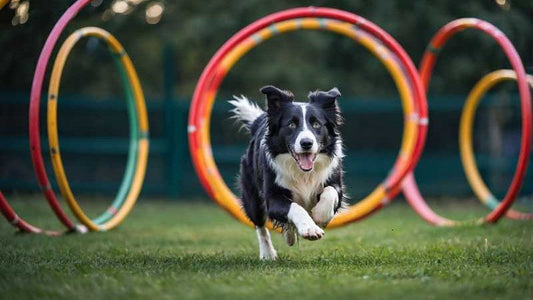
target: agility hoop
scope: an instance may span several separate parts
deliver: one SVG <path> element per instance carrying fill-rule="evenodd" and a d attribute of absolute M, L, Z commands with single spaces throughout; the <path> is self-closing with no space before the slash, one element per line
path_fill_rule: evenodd
<path fill-rule="evenodd" d="M 43 233 L 47 235 L 54 236 L 60 235 L 64 233 L 64 231 L 47 231 L 33 225 L 27 222 L 16 214 L 16 213 L 13 209 L 9 204 L 1 191 L 0 194 L 0 210 L 2 214 L 10 224 L 17 228 L 22 232 L 27 233 L 32 233 L 39 234 Z"/>
<path fill-rule="evenodd" d="M 497 70 L 488 74 L 478 81 L 467 97 L 460 120 L 459 135 L 459 144 L 462 163 L 466 176 L 471 187 L 479 200 L 492 210 L 496 209 L 500 202 L 492 193 L 482 178 L 475 159 L 473 147 L 473 127 L 477 108 L 481 100 L 487 91 L 501 82 L 506 81 L 516 81 L 516 75 L 514 71 L 510 70 Z M 506 217 L 517 220 L 529 220 L 533 219 L 533 213 L 525 213 L 514 210 L 510 208 L 506 213 Z M 533 76 L 527 75 L 528 84 L 533 88 Z"/>
<path fill-rule="evenodd" d="M 143 93 L 137 74 L 129 57 L 120 43 L 109 33 L 102 29 L 94 27 L 86 27 L 76 31 L 69 36 L 60 49 L 53 67 L 48 96 L 48 129 L 50 153 L 57 182 L 62 195 L 77 218 L 92 231 L 106 231 L 112 229 L 123 221 L 134 205 L 141 189 L 146 169 L 149 143 L 148 138 L 148 121 Z M 89 36 L 99 38 L 107 44 L 112 54 L 119 62 L 118 64 L 126 92 L 130 125 L 130 143 L 127 166 L 124 177 L 117 196 L 110 207 L 99 217 L 94 220 L 87 217 L 76 200 L 71 189 L 62 163 L 57 126 L 57 107 L 59 99 L 59 85 L 66 60 L 72 49 L 81 38 Z"/>
<path fill-rule="evenodd" d="M 404 176 L 411 171 L 417 161 L 425 140 L 425 128 L 427 124 L 427 106 L 423 89 L 414 66 L 404 51 L 394 40 L 375 25 L 360 17 L 350 13 L 332 9 L 311 7 L 287 10 L 263 18 L 244 28 L 224 44 L 213 57 L 202 74 L 196 87 L 189 115 L 189 145 L 195 169 L 206 191 L 216 203 L 241 222 L 252 225 L 242 210 L 239 200 L 226 185 L 218 170 L 212 154 L 209 131 L 211 112 L 219 85 L 232 67 L 242 56 L 265 40 L 279 34 L 302 29 L 331 31 L 347 36 L 364 46 L 386 66 L 396 84 L 401 96 L 404 113 L 404 133 L 399 155 L 391 172 L 387 179 L 365 198 L 334 218 L 327 228 L 339 227 L 367 216 L 393 199 L 401 189 L 400 184 Z"/>
<path fill-rule="evenodd" d="M 427 91 L 437 55 L 451 37 L 461 31 L 471 28 L 481 31 L 494 39 L 503 50 L 515 72 L 520 96 L 522 119 L 522 131 L 520 152 L 517 167 L 510 186 L 503 200 L 488 214 L 479 220 L 463 221 L 452 220 L 439 215 L 431 209 L 419 191 L 415 178 L 412 173 L 407 176 L 403 184 L 404 194 L 410 204 L 421 217 L 431 224 L 439 226 L 450 226 L 477 223 L 495 223 L 505 214 L 515 200 L 523 182 L 528 163 L 531 144 L 531 97 L 526 75 L 523 64 L 517 52 L 506 36 L 498 29 L 489 23 L 478 19 L 468 18 L 452 21 L 440 29 L 430 42 L 423 56 L 420 67 L 420 76 Z"/>
<path fill-rule="evenodd" d="M 39 116 L 42 87 L 48 62 L 59 37 L 69 22 L 92 0 L 76 0 L 65 12 L 55 24 L 45 43 L 41 51 L 34 74 L 30 98 L 29 115 L 29 128 L 30 150 L 35 173 L 42 191 L 46 198 L 48 203 L 61 223 L 67 228 L 67 231 L 57 230 L 55 231 L 45 230 L 31 224 L 19 217 L 0 192 L 0 210 L 9 223 L 21 230 L 22 232 L 35 233 L 43 233 L 47 235 L 57 236 L 67 232 L 86 232 L 86 227 L 81 225 L 75 225 L 67 216 L 58 201 L 51 187 L 45 168 L 41 150 Z M 107 219 L 110 216 L 105 214 L 96 220 L 104 221 L 108 221 L 105 228 L 109 229 L 117 225 L 125 216 L 128 213 L 123 209 L 123 213 L 114 215 L 113 221 Z M 141 157 L 137 157 L 137 164 L 142 164 Z M 146 140 L 146 152 L 148 152 L 148 143 Z M 142 109 L 137 112 L 142 115 Z M 149 126 L 146 123 L 146 132 Z M 138 172 L 144 174 L 144 170 Z M 132 185 L 135 185 L 135 178 Z"/>
<path fill-rule="evenodd" d="M 74 224 L 65 213 L 58 201 L 52 189 L 45 170 L 44 163 L 41 153 L 39 122 L 39 111 L 41 91 L 48 61 L 55 45 L 60 35 L 66 26 L 77 14 L 80 10 L 88 4 L 91 0 L 78 0 L 70 6 L 60 18 L 50 33 L 40 54 L 33 78 L 30 100 L 29 119 L 30 150 L 34 168 L 40 187 L 56 216 L 69 232 L 85 232 L 86 228 L 82 226 Z M 66 232 L 63 230 L 45 230 L 31 224 L 19 217 L 0 192 L 0 210 L 8 222 L 23 232 L 32 233 L 43 233 L 48 235 L 57 236 Z"/>

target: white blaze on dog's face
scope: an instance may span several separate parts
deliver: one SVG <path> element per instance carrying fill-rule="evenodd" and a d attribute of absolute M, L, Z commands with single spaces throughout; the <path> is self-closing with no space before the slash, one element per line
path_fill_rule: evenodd
<path fill-rule="evenodd" d="M 292 144 L 293 153 L 291 153 L 296 160 L 300 168 L 304 171 L 308 171 L 312 170 L 319 148 L 317 136 L 320 137 L 321 130 L 319 130 L 322 126 L 317 117 L 311 113 L 308 114 L 309 104 L 305 103 L 294 103 L 301 109 L 301 113 L 297 119 L 299 124 L 296 130 L 295 129 L 296 138 Z"/>
<path fill-rule="evenodd" d="M 328 92 L 316 92 L 309 95 L 310 103 L 294 102 L 292 93 L 280 90 L 270 85 L 260 90 L 267 95 L 268 110 L 269 148 L 273 157 L 289 153 L 294 159 L 302 171 L 307 172 L 312 170 L 319 152 L 333 157 L 336 147 L 336 138 L 338 134 L 336 127 L 341 123 L 338 119 L 338 109 L 336 105 L 336 98 L 341 95 L 336 88 Z"/>

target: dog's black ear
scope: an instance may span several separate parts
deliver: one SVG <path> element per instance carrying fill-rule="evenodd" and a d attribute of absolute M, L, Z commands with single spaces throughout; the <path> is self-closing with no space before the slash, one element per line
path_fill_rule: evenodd
<path fill-rule="evenodd" d="M 340 109 L 337 102 L 337 98 L 341 96 L 340 91 L 335 87 L 330 90 L 326 92 L 322 91 L 318 91 L 312 92 L 308 95 L 311 104 L 316 105 L 320 107 L 329 115 L 336 125 L 342 125 L 342 118 L 340 113 Z"/>
<path fill-rule="evenodd" d="M 260 92 L 266 95 L 268 111 L 272 112 L 278 110 L 281 106 L 282 103 L 292 102 L 294 98 L 293 94 L 289 91 L 285 91 L 271 85 L 261 87 Z"/>

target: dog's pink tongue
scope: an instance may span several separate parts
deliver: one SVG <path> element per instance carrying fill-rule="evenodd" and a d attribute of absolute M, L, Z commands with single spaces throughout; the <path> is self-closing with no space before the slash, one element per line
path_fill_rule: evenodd
<path fill-rule="evenodd" d="M 313 167 L 314 161 L 313 163 L 314 157 L 316 155 L 309 153 L 298 154 L 298 162 L 301 169 L 305 171 L 311 170 Z"/>

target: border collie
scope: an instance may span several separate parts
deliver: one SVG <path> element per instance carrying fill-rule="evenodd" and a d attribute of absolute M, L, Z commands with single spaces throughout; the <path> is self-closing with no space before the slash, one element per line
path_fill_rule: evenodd
<path fill-rule="evenodd" d="M 341 94 L 336 87 L 327 92 L 321 91 L 311 92 L 308 96 L 310 102 L 295 102 L 293 94 L 289 91 L 281 90 L 273 86 L 264 86 L 260 91 L 266 95 L 267 108 L 266 112 L 243 96 L 239 97 L 234 96 L 234 100 L 229 101 L 234 107 L 234 117 L 243 123 L 243 127 L 250 133 L 251 139 L 247 150 L 241 159 L 239 180 L 242 193 L 241 201 L 246 214 L 255 225 L 259 245 L 260 259 L 273 260 L 277 258 L 277 253 L 272 244 L 269 232 L 264 225 L 268 217 L 277 226 L 282 228 L 287 245 L 292 246 L 299 236 L 309 240 L 319 240 L 324 234 L 324 228 L 343 204 L 342 159 L 342 142 L 338 127 L 343 123 L 336 100 Z"/>

